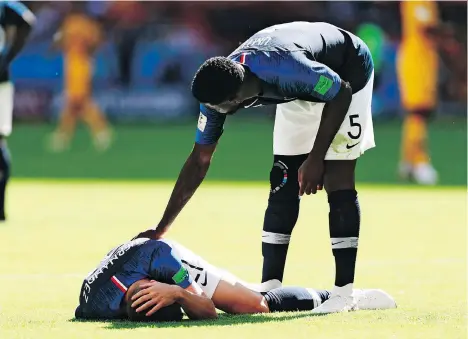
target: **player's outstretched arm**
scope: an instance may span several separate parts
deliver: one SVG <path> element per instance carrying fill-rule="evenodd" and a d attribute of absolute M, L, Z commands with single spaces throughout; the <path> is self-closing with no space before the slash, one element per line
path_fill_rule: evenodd
<path fill-rule="evenodd" d="M 216 144 L 206 145 L 198 144 L 196 143 L 191 153 L 185 163 L 179 175 L 169 201 L 162 218 L 157 227 L 154 236 L 156 239 L 161 237 L 168 230 L 172 223 L 193 195 L 204 179 L 208 171 L 214 151 L 216 147 Z"/>
<path fill-rule="evenodd" d="M 308 157 L 299 170 L 298 176 L 300 189 L 299 193 L 301 197 L 304 193 L 309 194 L 314 194 L 323 186 L 324 164 L 324 160 L 327 152 L 333 140 L 345 118 L 352 99 L 352 90 L 350 84 L 341 79 L 341 86 L 335 97 L 326 103 L 322 113 L 322 116 L 314 145 Z"/>
<path fill-rule="evenodd" d="M 310 154 L 310 156 L 324 161 L 326 154 L 346 115 L 352 99 L 352 90 L 350 84 L 342 80 L 340 89 L 334 98 L 326 103 L 322 114 L 322 118 L 319 127 L 314 145 Z"/>

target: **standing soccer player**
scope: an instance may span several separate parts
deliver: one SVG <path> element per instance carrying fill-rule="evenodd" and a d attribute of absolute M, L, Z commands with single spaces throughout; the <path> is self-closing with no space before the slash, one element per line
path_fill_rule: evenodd
<path fill-rule="evenodd" d="M 196 73 L 192 85 L 192 93 L 201 103 L 195 145 L 180 174 L 164 214 L 156 229 L 143 232 L 140 236 L 161 237 L 194 193 L 206 175 L 226 118 L 240 108 L 277 104 L 273 141 L 274 160 L 270 176 L 271 189 L 264 220 L 262 241 L 263 265 L 262 282 L 274 279 L 282 280 L 290 238 L 298 217 L 300 198 L 303 194 L 315 194 L 324 187 L 328 195 L 330 239 L 336 267 L 335 285 L 330 299 L 316 309 L 315 313 L 331 313 L 358 309 L 352 292 L 360 226 L 360 209 L 355 188 L 355 169 L 357 159 L 367 150 L 375 146 L 371 110 L 374 71 L 373 62 L 368 48 L 362 40 L 347 31 L 326 23 L 293 22 L 269 27 L 255 34 L 227 57 L 217 57 L 207 60 Z"/>
<path fill-rule="evenodd" d="M 9 71 L 9 66 L 16 56 L 22 49 L 31 31 L 32 26 L 35 21 L 35 16 L 25 5 L 17 1 L 2 1 L 0 4 L 0 221 L 6 221 L 5 210 L 5 192 L 10 173 L 10 158 L 8 149 L 6 139 L 11 133 L 12 129 L 13 106 L 14 96 L 14 86 L 10 80 Z"/>
<path fill-rule="evenodd" d="M 106 151 L 112 144 L 112 135 L 106 117 L 92 97 L 92 83 L 94 68 L 94 55 L 102 39 L 102 31 L 99 23 L 86 13 L 85 2 L 73 1 L 71 5 L 71 11 L 65 17 L 61 28 L 55 37 L 55 44 L 62 49 L 64 58 L 64 105 L 57 128 L 51 136 L 51 147 L 53 151 L 60 152 L 68 148 L 73 137 L 79 120 L 83 120 L 90 128 L 94 141 L 95 148 L 100 151 Z"/>
<path fill-rule="evenodd" d="M 398 50 L 397 69 L 398 81 L 400 90 L 402 105 L 406 112 L 403 127 L 401 145 L 401 156 L 399 168 L 399 173 L 402 179 L 413 180 L 420 185 L 435 185 L 438 181 L 438 174 L 432 163 L 429 150 L 428 122 L 435 112 L 438 104 L 439 64 L 439 58 L 447 55 L 459 48 L 450 26 L 440 20 L 438 5 L 436 1 L 401 1 L 400 6 L 402 25 L 402 41 Z"/>

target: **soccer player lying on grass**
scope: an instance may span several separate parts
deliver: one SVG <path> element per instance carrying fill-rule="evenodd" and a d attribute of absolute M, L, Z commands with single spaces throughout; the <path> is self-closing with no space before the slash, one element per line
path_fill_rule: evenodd
<path fill-rule="evenodd" d="M 216 309 L 233 314 L 246 314 L 291 311 L 307 311 L 316 308 L 329 298 L 331 291 L 307 289 L 300 287 L 282 287 L 278 279 L 259 285 L 254 285 L 243 282 L 228 272 L 218 269 L 186 248 L 175 242 L 167 240 L 153 240 L 146 238 L 139 238 L 115 247 L 84 280 L 80 291 L 79 304 L 74 316 L 79 319 L 125 319 L 137 321 L 174 321 L 181 320 L 183 316 L 182 309 L 190 319 L 217 319 Z M 354 290 L 359 309 L 388 309 L 397 307 L 393 298 L 382 290 Z"/>

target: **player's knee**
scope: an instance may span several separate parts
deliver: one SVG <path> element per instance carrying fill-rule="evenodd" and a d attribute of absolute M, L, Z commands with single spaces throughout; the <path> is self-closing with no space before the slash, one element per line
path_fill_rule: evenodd
<path fill-rule="evenodd" d="M 430 120 L 434 115 L 434 110 L 432 109 L 426 108 L 428 109 L 419 109 L 413 110 L 408 114 L 411 114 L 419 117 L 425 120 Z"/>
<path fill-rule="evenodd" d="M 249 314 L 266 313 L 270 312 L 268 306 L 263 296 L 255 296 L 254 298 L 244 299 L 238 299 L 230 305 L 230 309 L 228 313 L 235 314 Z"/>
<path fill-rule="evenodd" d="M 299 212 L 299 188 L 297 174 L 298 169 L 304 160 L 304 156 L 275 156 L 275 161 L 270 173 L 270 193 L 267 210 L 266 209 L 264 231 L 273 233 L 290 234 L 297 220 Z"/>
<path fill-rule="evenodd" d="M 298 176 L 298 170 L 306 158 L 306 155 L 290 156 L 283 156 L 275 155 L 273 167 L 270 172 L 270 191 L 269 202 L 298 202 L 299 191 Z"/>
<path fill-rule="evenodd" d="M 221 280 L 212 299 L 218 309 L 231 314 L 243 314 L 264 313 L 268 313 L 268 307 L 262 295 L 251 290 L 239 283 L 230 284 L 224 280 Z"/>
<path fill-rule="evenodd" d="M 84 100 L 80 97 L 70 97 L 68 98 L 67 107 L 70 112 L 70 114 L 77 116 L 79 115 L 84 106 Z"/>
<path fill-rule="evenodd" d="M 324 186 L 328 194 L 332 192 L 344 190 L 354 190 L 355 186 L 355 172 L 356 160 L 331 160 L 325 162 Z"/>

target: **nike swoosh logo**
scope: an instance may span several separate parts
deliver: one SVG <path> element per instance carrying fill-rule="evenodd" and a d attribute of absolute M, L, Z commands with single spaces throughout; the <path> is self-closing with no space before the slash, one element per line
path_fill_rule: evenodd
<path fill-rule="evenodd" d="M 254 101 L 249 105 L 244 106 L 244 108 L 249 108 L 253 106 L 258 100 L 258 99 L 258 98 L 254 100 L 256 101 Z"/>
<path fill-rule="evenodd" d="M 358 143 L 351 145 L 347 144 L 346 147 L 346 149 L 351 149 L 359 144 L 359 141 Z"/>
<path fill-rule="evenodd" d="M 340 242 L 336 242 L 331 244 L 332 246 L 338 244 L 345 242 L 343 241 L 338 241 Z"/>

